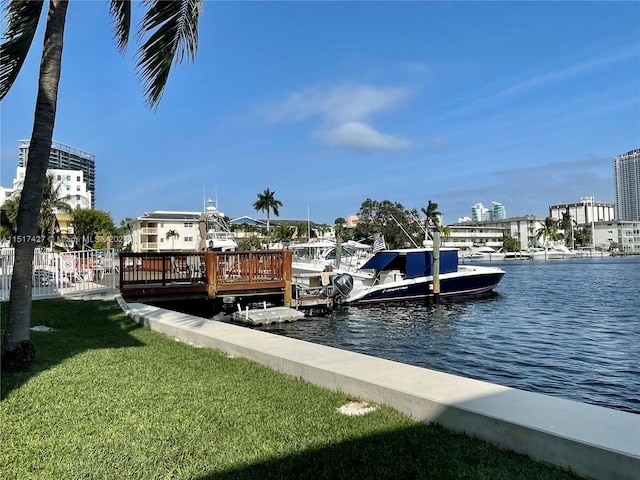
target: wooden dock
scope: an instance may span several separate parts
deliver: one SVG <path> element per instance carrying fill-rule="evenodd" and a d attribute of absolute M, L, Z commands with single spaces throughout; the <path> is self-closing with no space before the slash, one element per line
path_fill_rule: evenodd
<path fill-rule="evenodd" d="M 263 298 L 274 297 L 275 302 L 281 302 L 285 306 L 293 306 L 292 297 L 292 252 L 287 250 L 267 250 L 263 251 L 219 252 L 169 252 L 147 253 L 120 253 L 119 287 L 124 300 L 141 302 L 197 299 L 204 300 L 214 300 L 226 297 L 255 297 Z"/>

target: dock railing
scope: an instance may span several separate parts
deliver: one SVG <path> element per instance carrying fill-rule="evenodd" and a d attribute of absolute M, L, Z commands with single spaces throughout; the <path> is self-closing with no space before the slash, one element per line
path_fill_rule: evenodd
<path fill-rule="evenodd" d="M 124 252 L 120 254 L 120 291 L 143 287 L 163 289 L 168 293 L 170 288 L 177 290 L 201 286 L 210 299 L 226 294 L 248 295 L 269 292 L 285 293 L 285 304 L 291 300 L 291 252 L 282 250 L 266 250 L 261 251 L 211 252 L 186 252 L 182 251 L 149 253 L 128 253 Z M 155 290 L 160 296 L 162 290 Z"/>

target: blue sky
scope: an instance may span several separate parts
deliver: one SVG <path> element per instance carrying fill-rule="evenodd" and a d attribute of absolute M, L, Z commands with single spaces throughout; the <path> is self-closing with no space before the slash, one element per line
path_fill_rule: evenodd
<path fill-rule="evenodd" d="M 336 218 L 355 214 L 365 199 L 398 201 L 408 208 L 421 208 L 430 200 L 438 203 L 446 223 L 453 223 L 479 201 L 488 207 L 493 200 L 505 205 L 508 216 L 548 215 L 548 206 L 594 196 L 597 201 L 614 203 L 613 157 L 640 146 L 640 2 L 204 2 L 197 59 L 174 67 L 158 109 L 148 109 L 134 68 L 135 42 L 120 56 L 113 42 L 107 1 L 72 1 L 69 8 L 54 140 L 91 152 L 96 155 L 96 208 L 111 212 L 115 222 L 155 210 L 201 210 L 204 194 L 217 199 L 222 212 L 230 216 L 263 216 L 252 208 L 258 194 L 269 187 L 283 204 L 279 218 L 312 220 L 332 224 Z M 42 35 L 38 37 L 18 79 L 1 105 L 1 186 L 10 186 L 17 163 L 18 140 L 31 137 Z"/>

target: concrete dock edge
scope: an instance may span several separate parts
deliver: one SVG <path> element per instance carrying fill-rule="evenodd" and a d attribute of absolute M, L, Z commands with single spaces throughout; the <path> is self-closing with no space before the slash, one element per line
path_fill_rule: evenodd
<path fill-rule="evenodd" d="M 141 304 L 128 304 L 120 297 L 115 299 L 126 314 L 141 325 L 198 347 L 215 348 L 228 354 L 253 360 L 277 371 L 300 378 L 328 389 L 344 392 L 370 402 L 387 405 L 418 420 L 437 423 L 447 428 L 485 440 L 502 448 L 525 454 L 534 459 L 566 469 L 584 477 L 604 480 L 640 478 L 640 415 L 515 389 L 289 338 Z"/>

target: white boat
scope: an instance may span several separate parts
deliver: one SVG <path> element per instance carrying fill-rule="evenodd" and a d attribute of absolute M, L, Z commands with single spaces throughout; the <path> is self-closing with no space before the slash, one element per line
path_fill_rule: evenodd
<path fill-rule="evenodd" d="M 551 243 L 547 242 L 544 247 L 538 247 L 530 249 L 530 252 L 533 260 L 546 260 L 565 259 L 578 258 L 578 255 L 561 242 L 555 242 Z"/>
<path fill-rule="evenodd" d="M 468 251 L 461 252 L 461 259 L 463 262 L 484 261 L 501 261 L 505 259 L 505 254 L 485 245 L 479 246 L 474 246 L 470 247 Z"/>
<path fill-rule="evenodd" d="M 532 256 L 531 252 L 527 251 L 506 251 L 508 252 L 504 252 L 504 259 L 507 260 L 528 260 L 532 259 Z"/>
<path fill-rule="evenodd" d="M 341 244 L 339 249 L 335 241 L 311 241 L 303 243 L 292 244 L 288 247 L 293 251 L 292 268 L 292 275 L 298 283 L 307 284 L 309 278 L 318 277 L 322 272 L 350 273 L 358 277 L 371 277 L 371 272 L 360 272 L 359 268 L 364 265 L 371 256 L 371 246 L 351 241 Z"/>
<path fill-rule="evenodd" d="M 223 213 L 218 210 L 215 200 L 208 199 L 205 203 L 205 212 L 200 219 L 200 231 L 201 239 L 204 233 L 204 248 L 208 251 L 234 251 L 238 249 L 237 242 L 226 221 Z"/>
<path fill-rule="evenodd" d="M 425 248 L 386 250 L 378 252 L 360 269 L 373 271 L 371 278 L 355 278 L 348 274 L 337 275 L 333 282 L 334 288 L 341 296 L 343 303 L 373 303 L 417 299 L 434 298 L 434 286 L 433 269 L 434 255 L 433 248 Z M 500 268 L 485 266 L 471 266 L 459 265 L 457 249 L 443 247 L 440 251 L 439 272 L 440 296 L 445 297 L 478 295 L 489 292 L 495 288 L 506 272 Z"/>

